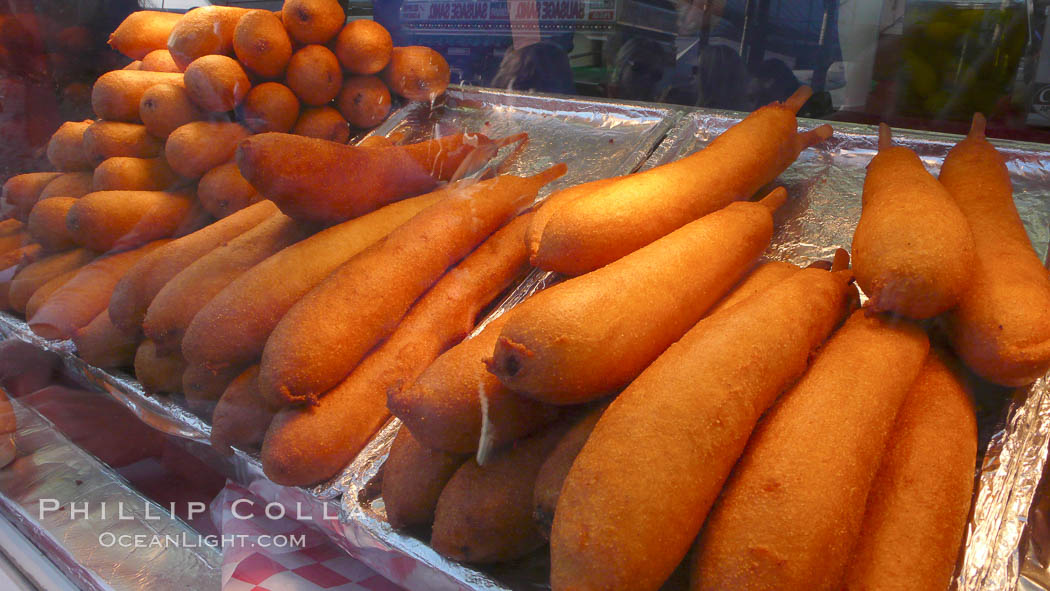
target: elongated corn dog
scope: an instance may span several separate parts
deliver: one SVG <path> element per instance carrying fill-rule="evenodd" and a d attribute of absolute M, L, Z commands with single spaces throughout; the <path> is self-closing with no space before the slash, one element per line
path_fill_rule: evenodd
<path fill-rule="evenodd" d="M 137 11 L 130 14 L 116 29 L 110 36 L 108 42 L 111 47 L 134 60 L 140 60 L 153 50 L 166 48 L 168 37 L 178 21 L 182 18 L 182 14 L 159 11 Z"/>
<path fill-rule="evenodd" d="M 78 269 L 96 257 L 97 253 L 84 249 L 76 249 L 51 255 L 27 266 L 16 273 L 12 280 L 9 293 L 10 306 L 17 312 L 26 313 L 26 305 L 35 291 L 49 281 L 62 274 Z"/>
<path fill-rule="evenodd" d="M 838 589 L 863 518 L 865 502 L 900 405 L 924 363 L 930 345 L 925 334 L 916 324 L 858 310 L 828 342 L 798 384 L 785 394 L 760 423 L 709 516 L 697 546 L 693 568 L 692 589 L 766 589 L 810 591 Z"/>
<path fill-rule="evenodd" d="M 419 525 L 432 525 L 439 496 L 447 483 L 456 471 L 468 458 L 470 454 L 458 454 L 434 450 L 418 442 L 405 427 L 401 427 L 394 439 L 387 458 L 382 467 L 382 494 L 388 522 L 397 529 Z"/>
<path fill-rule="evenodd" d="M 125 367 L 130 367 L 133 363 L 138 340 L 133 337 L 129 336 L 115 328 L 109 319 L 108 310 L 103 309 L 91 322 L 77 330 L 71 338 L 77 350 L 77 355 L 90 364 L 103 369 Z"/>
<path fill-rule="evenodd" d="M 699 322 L 634 380 L 606 410 L 572 466 L 559 497 L 551 535 L 551 589 L 643 590 L 659 588 L 686 554 L 717 495 L 763 411 L 770 406 L 781 391 L 802 374 L 812 351 L 825 339 L 847 310 L 849 273 L 804 269 L 760 294 Z"/>
<path fill-rule="evenodd" d="M 949 331 L 953 348 L 969 367 L 986 379 L 1006 386 L 1019 386 L 1032 382 L 1050 369 L 1050 277 L 1032 247 L 1013 201 L 1012 189 L 1005 163 L 993 146 L 984 139 L 984 118 L 978 114 L 974 120 L 969 136 L 950 151 L 941 169 L 940 179 L 966 217 L 973 232 L 977 255 L 969 288 L 948 318 Z"/>
<path fill-rule="evenodd" d="M 182 391 L 182 378 L 187 366 L 180 354 L 158 355 L 155 344 L 150 340 L 146 339 L 140 343 L 135 353 L 134 364 L 135 374 L 145 390 L 150 393 L 170 393 Z"/>
<path fill-rule="evenodd" d="M 853 549 L 842 589 L 848 591 L 887 590 L 943 590 L 949 588 L 971 504 L 977 448 L 977 430 L 974 406 L 965 388 L 941 358 L 941 352 L 932 351 L 912 386 L 898 414 L 877 474 L 868 496 L 867 507 L 857 546 Z"/>
<path fill-rule="evenodd" d="M 619 261 L 593 273 L 577 277 L 536 294 L 518 306 L 499 337 L 490 368 L 509 389 L 551 404 L 568 404 L 588 401 L 622 388 L 692 326 L 741 277 L 770 242 L 773 230 L 772 212 L 783 203 L 787 193 L 780 187 L 759 203 L 740 202 L 703 217 Z"/>
<path fill-rule="evenodd" d="M 487 445 L 497 448 L 534 432 L 557 418 L 558 408 L 517 395 L 503 386 L 496 377 L 487 371 L 484 361 L 491 353 L 501 330 L 515 311 L 511 310 L 489 323 L 481 333 L 451 348 L 435 360 L 412 384 L 400 389 L 391 389 L 388 393 L 388 407 L 420 443 L 429 447 L 449 452 L 470 453 L 478 450 L 482 431 L 483 411 L 488 419 Z"/>
<path fill-rule="evenodd" d="M 502 176 L 457 188 L 452 194 L 424 210 L 389 234 L 385 240 L 357 255 L 334 272 L 289 310 L 271 334 L 263 353 L 259 380 L 262 393 L 276 405 L 312 401 L 345 378 L 368 352 L 391 333 L 414 301 L 450 267 L 533 200 L 541 187 L 565 173 L 565 164 L 559 164 L 531 177 Z"/>
<path fill-rule="evenodd" d="M 925 168 L 918 156 L 908 148 L 892 145 L 889 127 L 882 123 L 880 127 L 879 151 L 868 166 L 864 185 L 862 214 L 853 238 L 852 247 L 853 264 L 858 284 L 870 298 L 873 310 L 891 312 L 915 319 L 929 318 L 952 308 L 968 287 L 974 260 L 973 237 L 965 218 L 947 191 Z"/>
<path fill-rule="evenodd" d="M 575 459 L 582 449 L 608 404 L 601 404 L 579 418 L 565 434 L 544 462 L 537 475 L 533 493 L 533 517 L 543 537 L 549 540 L 554 515 L 561 489 Z"/>
<path fill-rule="evenodd" d="M 140 121 L 139 108 L 142 95 L 153 85 L 166 83 L 183 87 L 183 75 L 179 73 L 156 72 L 133 70 L 116 70 L 104 74 L 99 77 L 92 88 L 92 107 L 98 118 L 109 121 L 120 121 L 132 123 Z"/>
<path fill-rule="evenodd" d="M 754 268 L 721 300 L 711 308 L 709 315 L 732 306 L 757 293 L 762 291 L 797 272 L 800 268 L 794 264 L 778 261 L 770 261 L 759 264 Z"/>
<path fill-rule="evenodd" d="M 803 87 L 784 103 L 775 103 L 759 109 L 725 132 L 702 150 L 680 160 L 629 176 L 557 207 L 544 228 L 539 248 L 532 256 L 533 265 L 574 276 L 599 268 L 706 214 L 721 208 L 734 201 L 749 198 L 763 186 L 771 182 L 792 163 L 804 149 L 831 136 L 831 127 L 824 125 L 808 132 L 798 133 L 795 114 L 812 92 Z"/>
<path fill-rule="evenodd" d="M 77 329 L 88 324 L 106 308 L 115 286 L 122 276 L 143 256 L 167 242 L 166 240 L 157 240 L 136 249 L 98 258 L 73 272 L 73 276 L 63 283 L 29 317 L 30 328 L 38 335 L 51 339 L 71 338 Z M 31 313 L 27 303 L 27 314 Z"/>
<path fill-rule="evenodd" d="M 479 311 L 527 268 L 523 236 L 524 225 L 512 223 L 498 231 L 449 271 L 416 302 L 391 336 L 374 351 L 344 380 L 311 406 L 282 410 L 275 418 L 266 435 L 261 454 L 265 474 L 275 482 L 288 485 L 304 485 L 330 478 L 351 461 L 388 417 L 386 391 L 412 382 L 440 353 L 466 335 L 474 325 Z"/>
<path fill-rule="evenodd" d="M 230 453 L 231 446 L 247 449 L 256 447 L 262 443 L 265 433 L 277 410 L 268 406 L 265 400 L 259 395 L 257 387 L 258 365 L 252 365 L 231 382 L 219 399 L 212 416 L 211 445 L 224 453 Z"/>
<path fill-rule="evenodd" d="M 85 195 L 72 204 L 67 214 L 66 225 L 73 239 L 81 246 L 101 252 L 117 249 L 133 248 L 154 240 L 171 237 L 191 217 L 194 201 L 191 195 L 184 193 L 173 193 L 157 191 L 100 191 Z"/>

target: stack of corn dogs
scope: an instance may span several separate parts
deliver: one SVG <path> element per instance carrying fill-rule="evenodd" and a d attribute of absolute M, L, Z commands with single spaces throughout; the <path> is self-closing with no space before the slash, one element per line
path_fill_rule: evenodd
<path fill-rule="evenodd" d="M 430 527 L 431 546 L 449 558 L 474 564 L 515 560 L 548 544 L 554 590 L 655 590 L 684 570 L 691 589 L 948 589 L 971 505 L 977 446 L 976 420 L 970 389 L 981 380 L 1005 386 L 1025 386 L 1050 370 L 1050 281 L 1020 222 L 1004 160 L 984 137 L 984 118 L 976 114 L 970 134 L 949 153 L 936 179 L 910 149 L 893 145 L 890 129 L 882 125 L 878 153 L 869 165 L 851 257 L 842 249 L 833 263 L 804 269 L 781 262 L 756 262 L 770 242 L 774 212 L 786 196 L 780 188 L 756 202 L 741 201 L 774 179 L 807 147 L 831 135 L 825 127 L 798 134 L 793 112 L 808 95 L 804 89 L 784 103 L 758 110 L 702 150 L 684 159 L 643 173 L 589 183 L 554 193 L 534 215 L 526 235 L 532 264 L 571 277 L 504 312 L 477 335 L 444 353 L 412 383 L 389 391 L 389 408 L 403 422 L 383 468 L 381 488 L 388 519 L 396 527 Z M 862 307 L 854 281 L 868 298 Z"/>

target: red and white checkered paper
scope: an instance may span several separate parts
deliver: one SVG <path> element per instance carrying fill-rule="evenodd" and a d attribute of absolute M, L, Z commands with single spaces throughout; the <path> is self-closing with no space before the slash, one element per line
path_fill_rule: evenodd
<path fill-rule="evenodd" d="M 288 517 L 273 520 L 265 515 L 266 502 L 235 483 L 227 482 L 226 486 L 211 504 L 211 515 L 220 535 L 248 537 L 237 538 L 237 543 L 223 545 L 222 591 L 403 591 L 400 587 L 384 578 L 359 561 L 347 554 L 317 530 Z M 300 548 L 261 547 L 257 542 L 260 536 L 279 536 L 305 536 L 306 544 Z M 252 514 L 252 519 L 239 519 L 234 515 L 233 503 L 240 499 L 248 499 L 251 503 L 241 503 L 236 510 L 239 515 Z"/>

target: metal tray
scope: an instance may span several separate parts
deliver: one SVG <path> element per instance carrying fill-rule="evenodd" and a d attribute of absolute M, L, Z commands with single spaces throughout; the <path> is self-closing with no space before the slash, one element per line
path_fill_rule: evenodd
<path fill-rule="evenodd" d="M 975 503 L 956 583 L 959 590 L 1013 589 L 1018 581 L 1020 537 L 1045 463 L 1050 430 L 1050 381 L 1045 378 L 1009 398 L 1000 391 L 979 398 L 979 430 L 982 459 L 976 476 Z M 801 264 L 830 259 L 837 248 L 849 248 L 860 213 L 861 191 L 868 161 L 877 151 L 877 129 L 871 126 L 834 124 L 835 133 L 832 139 L 806 152 L 775 182 L 788 188 L 790 199 L 776 214 L 777 229 L 765 257 Z M 393 530 L 386 521 L 382 500 L 364 492 L 382 465 L 398 425 L 394 420 L 353 463 L 342 502 L 349 518 L 368 528 L 387 545 L 416 560 L 418 569 L 427 569 L 455 577 L 464 588 L 499 591 L 549 589 L 547 567 L 542 556 L 529 556 L 518 564 L 479 570 L 445 559 L 428 547 L 424 539 Z M 993 141 L 1006 158 L 1014 185 L 1015 199 L 1036 251 L 1045 258 L 1050 240 L 1050 150 L 1038 144 Z M 742 118 L 741 113 L 710 110 L 686 110 L 641 169 L 657 166 L 696 151 Z M 932 173 L 937 175 L 942 160 L 961 136 L 894 129 L 894 141 L 915 150 Z M 534 272 L 495 314 L 558 280 L 553 274 Z M 811 129 L 823 121 L 799 120 L 800 129 Z"/>

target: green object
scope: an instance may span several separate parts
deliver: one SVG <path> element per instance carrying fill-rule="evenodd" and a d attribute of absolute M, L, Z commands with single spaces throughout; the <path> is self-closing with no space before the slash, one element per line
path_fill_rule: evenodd
<path fill-rule="evenodd" d="M 904 16 L 903 55 L 898 81 L 897 109 L 900 114 L 942 119 L 969 119 L 977 110 L 991 116 L 1010 93 L 1027 41 L 1027 14 L 1024 3 L 1019 1 L 972 2 L 914 1 L 909 3 Z"/>

